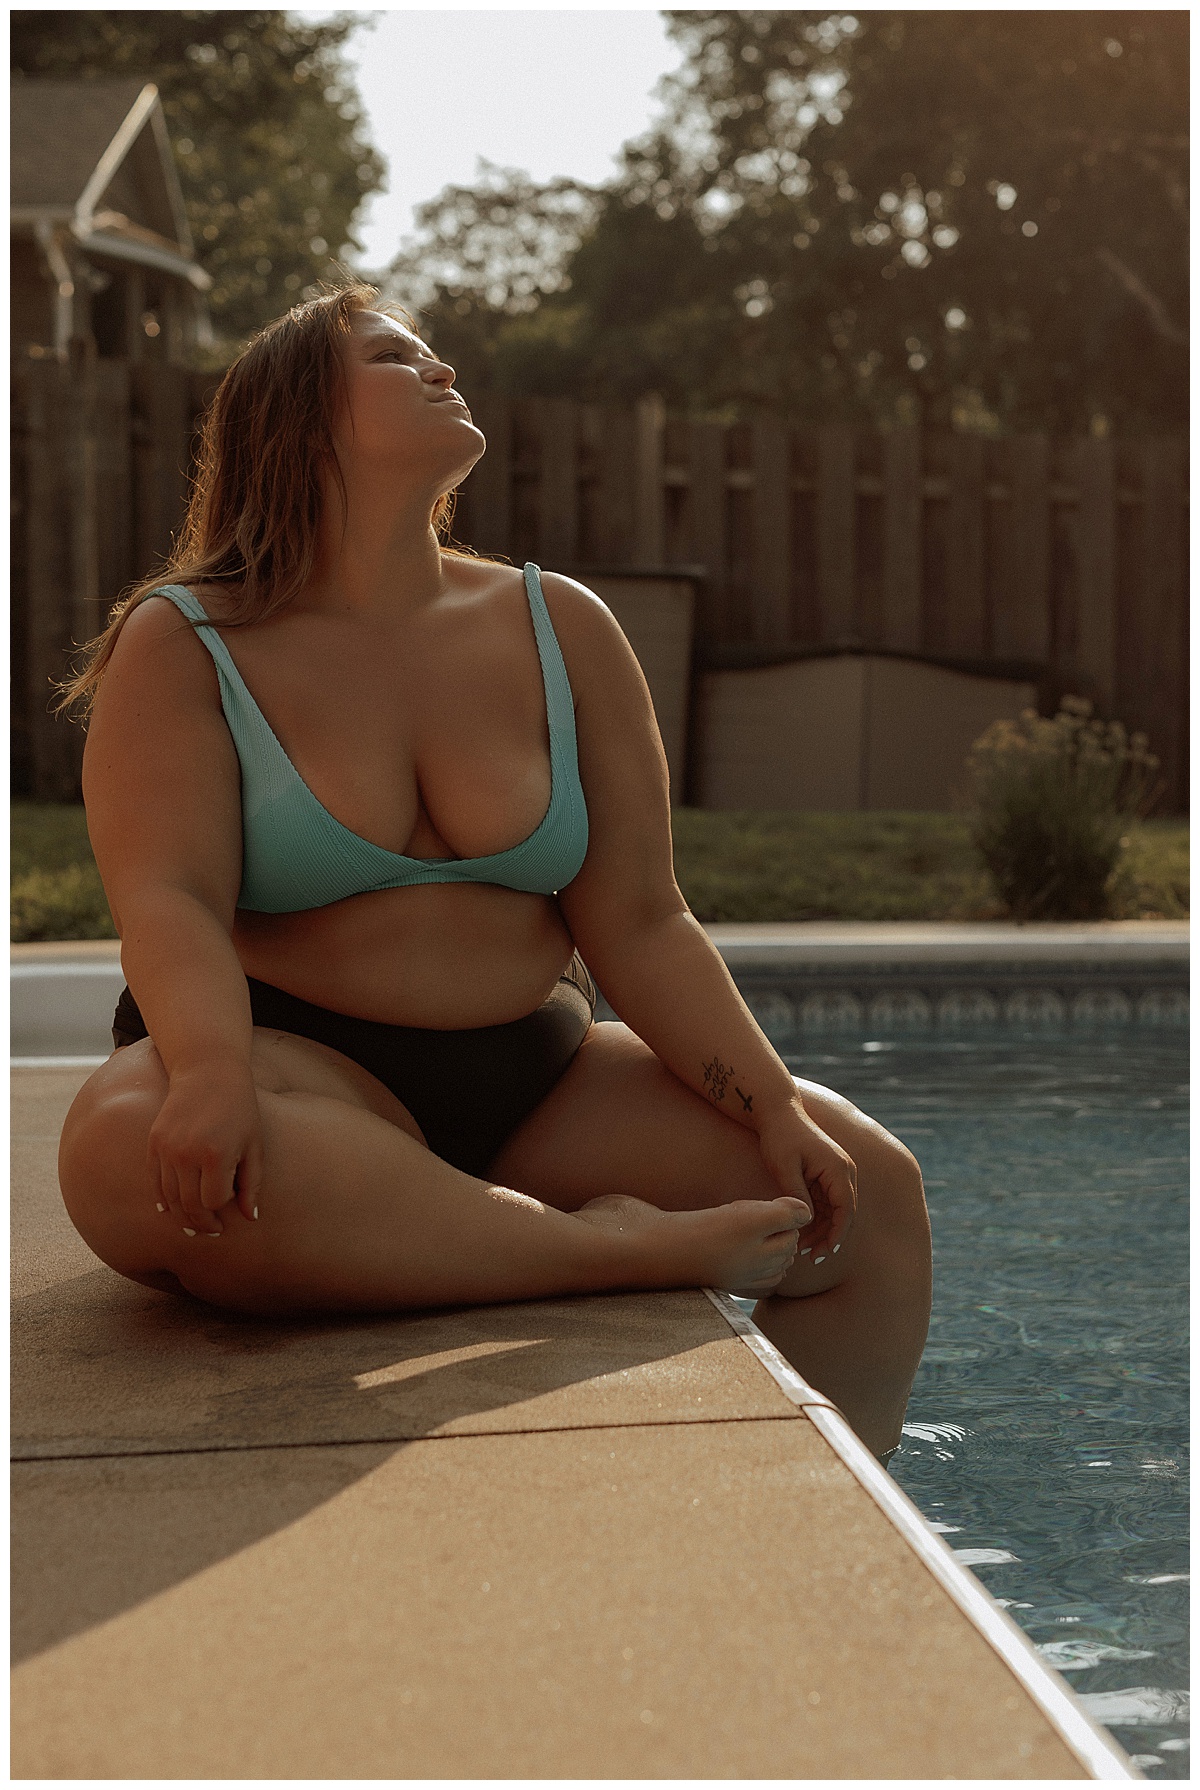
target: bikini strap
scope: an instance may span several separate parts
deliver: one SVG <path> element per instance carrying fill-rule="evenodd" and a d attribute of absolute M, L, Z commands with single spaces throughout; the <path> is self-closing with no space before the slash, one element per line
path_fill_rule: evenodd
<path fill-rule="evenodd" d="M 146 595 L 151 596 L 162 595 L 172 602 L 182 614 L 194 624 L 219 669 L 224 672 L 239 686 L 244 689 L 243 681 L 216 625 L 207 614 L 198 598 L 184 586 L 169 584 L 158 587 Z"/>
<path fill-rule="evenodd" d="M 532 561 L 524 565 L 524 577 L 542 669 L 548 722 L 552 735 L 556 732 L 568 736 L 573 750 L 575 742 L 575 722 L 573 697 L 566 668 L 541 587 L 540 570 Z"/>
<path fill-rule="evenodd" d="M 274 767 L 272 775 L 285 782 L 298 776 L 244 681 L 217 627 L 194 594 L 180 585 L 163 585 L 147 595 L 164 595 L 195 627 L 195 631 L 213 659 L 218 678 L 222 708 L 242 761 L 244 778 L 247 764 L 253 760 L 261 766 L 269 764 Z"/>

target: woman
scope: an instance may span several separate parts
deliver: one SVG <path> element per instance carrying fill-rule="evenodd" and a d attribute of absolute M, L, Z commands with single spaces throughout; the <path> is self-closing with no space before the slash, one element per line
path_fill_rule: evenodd
<path fill-rule="evenodd" d="M 368 288 L 354 287 L 300 306 L 256 337 L 226 377 L 207 420 L 194 495 L 166 586 L 145 583 L 116 614 L 66 694 L 91 709 L 83 777 L 90 835 L 121 941 L 127 985 L 113 1027 L 118 1047 L 82 1088 L 63 1127 L 59 1176 L 71 1220 L 97 1255 L 128 1278 L 246 1312 L 382 1310 L 627 1288 L 713 1285 L 772 1297 L 756 1308 L 761 1327 L 881 1454 L 894 1448 L 929 1320 L 929 1235 L 918 1168 L 906 1149 L 842 1098 L 792 1078 L 753 1020 L 673 881 L 666 768 L 648 694 L 632 652 L 604 605 L 571 578 L 493 563 L 442 546 L 454 489 L 485 450 L 446 365 Z M 594 1024 L 587 961 L 624 1024 Z"/>

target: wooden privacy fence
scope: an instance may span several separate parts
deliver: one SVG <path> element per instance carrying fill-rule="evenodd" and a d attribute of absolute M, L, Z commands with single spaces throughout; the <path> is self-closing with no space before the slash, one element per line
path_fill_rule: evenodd
<path fill-rule="evenodd" d="M 78 798 L 83 729 L 50 713 L 51 687 L 69 669 L 71 642 L 82 643 L 99 632 L 118 593 L 163 558 L 183 516 L 197 421 L 215 389 L 215 378 L 164 365 L 92 359 L 66 362 L 47 359 L 15 361 L 12 400 L 12 768 L 15 793 L 47 801 Z"/>
<path fill-rule="evenodd" d="M 709 667 L 748 666 L 838 650 L 900 653 L 968 670 L 1037 682 L 1048 703 L 1067 690 L 1092 697 L 1099 710 L 1147 732 L 1163 763 L 1167 807 L 1186 806 L 1187 451 L 1182 437 L 1120 441 L 1035 434 L 993 439 L 968 434 L 811 427 L 773 417 L 727 425 L 670 417 L 654 398 L 625 409 L 554 400 L 483 398 L 472 408 L 490 449 L 461 490 L 455 534 L 479 548 L 558 567 L 692 567 L 698 572 L 697 651 Z"/>
<path fill-rule="evenodd" d="M 1182 437 L 1121 440 L 820 428 L 771 417 L 730 425 L 669 417 L 655 397 L 624 407 L 483 395 L 472 408 L 489 450 L 460 490 L 454 537 L 487 552 L 570 572 L 690 569 L 697 586 L 697 657 L 709 667 L 743 667 L 838 651 L 904 654 L 976 672 L 1036 681 L 1048 703 L 1067 690 L 1093 697 L 1099 709 L 1147 732 L 1163 764 L 1168 809 L 1186 806 L 1187 451 Z M 14 764 L 19 782 L 41 797 L 70 796 L 78 787 L 79 731 L 47 716 L 49 678 L 61 676 L 66 643 L 94 634 L 115 594 L 165 553 L 182 513 L 196 419 L 215 381 L 170 366 L 22 361 L 14 379 Z"/>

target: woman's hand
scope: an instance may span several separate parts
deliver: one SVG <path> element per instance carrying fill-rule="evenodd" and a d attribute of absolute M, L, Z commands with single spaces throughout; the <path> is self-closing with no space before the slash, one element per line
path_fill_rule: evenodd
<path fill-rule="evenodd" d="M 812 1121 L 797 1094 L 791 1101 L 785 1101 L 765 1115 L 758 1129 L 763 1162 L 783 1192 L 807 1200 L 813 1211 L 813 1221 L 800 1232 L 800 1254 L 812 1254 L 815 1262 L 839 1249 L 853 1224 L 857 1205 L 856 1165 L 849 1155 Z"/>
<path fill-rule="evenodd" d="M 190 1068 L 171 1074 L 168 1094 L 150 1132 L 148 1153 L 152 1182 L 159 1190 L 159 1209 L 171 1213 L 190 1234 L 221 1236 L 224 1226 L 216 1214 L 235 1200 L 245 1218 L 256 1218 L 263 1155 L 261 1125 L 255 1085 L 248 1065 L 219 1063 Z"/>

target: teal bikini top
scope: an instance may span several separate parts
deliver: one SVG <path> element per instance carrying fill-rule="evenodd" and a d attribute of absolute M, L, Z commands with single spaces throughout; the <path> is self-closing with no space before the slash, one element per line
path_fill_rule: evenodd
<path fill-rule="evenodd" d="M 534 832 L 514 847 L 493 855 L 462 859 L 418 859 L 391 852 L 357 835 L 335 819 L 303 782 L 242 679 L 223 640 L 197 598 L 182 586 L 164 585 L 155 593 L 166 597 L 193 622 L 215 662 L 224 714 L 240 760 L 243 833 L 243 871 L 238 908 L 271 913 L 293 912 L 324 906 L 359 893 L 424 884 L 463 882 L 499 885 L 525 892 L 552 895 L 573 881 L 588 850 L 588 817 L 578 769 L 573 697 L 564 663 L 542 592 L 538 566 L 527 562 L 524 575 L 543 677 L 550 740 L 551 796 L 547 812 Z"/>

